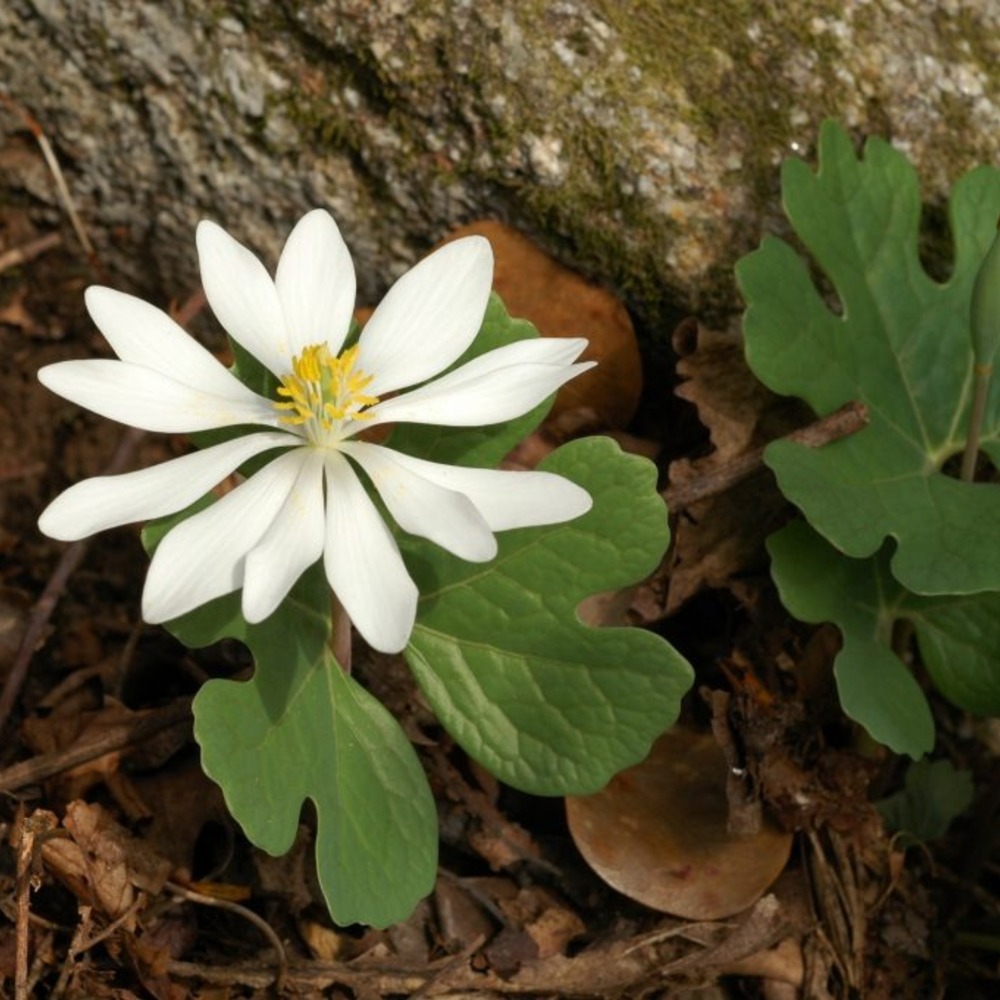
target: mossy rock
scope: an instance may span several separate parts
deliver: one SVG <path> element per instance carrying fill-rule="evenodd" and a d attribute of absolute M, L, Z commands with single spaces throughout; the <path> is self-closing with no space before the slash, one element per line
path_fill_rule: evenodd
<path fill-rule="evenodd" d="M 858 139 L 875 132 L 899 143 L 918 164 L 932 208 L 962 171 L 1000 156 L 1000 71 L 989 47 L 1000 32 L 1000 12 L 993 0 L 974 0 L 952 11 L 931 0 L 908 0 L 906 18 L 890 0 L 761 5 L 748 0 L 670 4 L 655 0 L 477 0 L 314 0 L 310 3 L 83 0 L 30 5 L 16 1 L 0 7 L 0 63 L 9 69 L 5 89 L 40 120 L 60 153 L 79 207 L 111 270 L 139 290 L 182 294 L 195 280 L 192 235 L 197 219 L 212 216 L 273 259 L 291 222 L 308 207 L 327 205 L 339 219 L 358 262 L 362 296 L 370 299 L 452 225 L 489 215 L 526 229 L 567 263 L 618 288 L 634 310 L 646 337 L 665 337 L 673 316 L 693 311 L 717 318 L 739 307 L 731 267 L 768 230 L 781 229 L 777 167 L 784 155 L 810 155 L 821 119 L 838 117 Z M 0 194 L 38 185 L 16 162 L 0 173 Z M 24 128 L 14 114 L 0 114 L 0 142 Z M 38 209 L 57 219 L 55 198 Z"/>

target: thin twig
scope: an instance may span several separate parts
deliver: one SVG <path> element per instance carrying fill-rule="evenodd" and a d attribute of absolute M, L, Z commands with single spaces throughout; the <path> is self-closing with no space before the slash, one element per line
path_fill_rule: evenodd
<path fill-rule="evenodd" d="M 672 513 L 695 503 L 726 492 L 758 471 L 763 466 L 764 446 L 740 456 L 686 482 L 668 487 L 663 493 L 669 509 Z M 864 403 L 854 400 L 827 416 L 789 434 L 778 440 L 790 441 L 813 448 L 828 444 L 862 430 L 868 424 L 868 408 Z"/>
<path fill-rule="evenodd" d="M 501 976 L 495 969 L 472 966 L 463 950 L 459 963 L 451 956 L 427 963 L 408 963 L 398 960 L 345 962 L 298 961 L 289 969 L 288 988 L 312 995 L 335 986 L 352 990 L 359 995 L 414 995 L 425 988 L 431 978 L 435 980 L 427 994 L 440 997 L 497 996 L 573 996 L 582 1000 L 643 993 L 635 987 L 654 981 L 667 983 L 663 972 L 669 952 L 653 943 L 637 949 L 633 946 L 642 939 L 617 941 L 569 956 L 559 953 L 523 963 L 513 975 Z M 273 980 L 269 971 L 257 962 L 221 967 L 170 960 L 166 971 L 179 978 L 198 980 L 201 984 L 237 985 L 264 988 Z M 436 979 L 439 970 L 447 970 L 443 979 Z"/>
<path fill-rule="evenodd" d="M 59 198 L 79 241 L 87 256 L 88 261 L 101 281 L 106 280 L 105 271 L 87 234 L 75 205 L 66 180 L 52 146 L 40 124 L 28 110 L 7 95 L 0 93 L 0 102 L 9 108 L 19 116 L 32 134 L 53 177 Z"/>
<path fill-rule="evenodd" d="M 180 698 L 163 708 L 149 711 L 136 719 L 113 726 L 97 739 L 61 751 L 40 755 L 0 771 L 0 792 L 9 792 L 35 784 L 108 754 L 145 741 L 171 727 L 189 725 L 192 716 L 190 698 Z"/>
<path fill-rule="evenodd" d="M 82 539 L 71 544 L 64 552 L 40 597 L 32 609 L 20 644 L 0 695 L 0 733 L 5 727 L 24 682 L 33 652 L 40 646 L 48 623 L 70 577 L 82 560 L 89 545 L 89 539 Z M 104 474 L 111 475 L 124 471 L 143 435 L 143 431 L 129 428 L 124 433 Z"/>
<path fill-rule="evenodd" d="M 76 670 L 54 686 L 38 702 L 36 707 L 40 710 L 51 710 L 60 704 L 63 700 L 83 687 L 96 677 L 100 677 L 107 669 L 107 662 L 103 661 L 94 665 Z"/>
<path fill-rule="evenodd" d="M 127 672 L 137 649 L 139 641 L 145 629 L 145 624 L 140 617 L 133 625 L 130 631 L 117 662 L 111 687 L 111 692 L 115 698 L 122 700 L 122 694 Z"/>
<path fill-rule="evenodd" d="M 28 262 L 62 243 L 62 236 L 58 233 L 49 233 L 20 246 L 15 247 L 0 254 L 0 273 L 15 266 Z"/>
<path fill-rule="evenodd" d="M 49 974 L 51 966 L 50 959 L 52 952 L 52 943 L 53 939 L 51 933 L 36 936 L 35 957 L 31 965 L 27 981 L 27 993 L 30 998 L 36 996 L 36 988 L 43 977 Z"/>
<path fill-rule="evenodd" d="M 34 834 L 25 816 L 21 814 L 18 819 L 17 844 L 16 917 L 15 965 L 15 1000 L 28 1000 L 27 986 L 29 945 L 30 884 L 34 839 Z"/>
<path fill-rule="evenodd" d="M 61 1000 L 77 967 L 75 957 L 86 950 L 81 946 L 89 931 L 92 918 L 93 907 L 85 904 L 79 904 L 79 921 L 68 949 L 64 957 L 59 977 L 51 993 L 50 1000 Z"/>
<path fill-rule="evenodd" d="M 133 919 L 140 909 L 144 907 L 148 901 L 146 893 L 140 891 L 130 906 L 112 922 L 92 936 L 81 942 L 75 943 L 71 948 L 70 955 L 76 955 L 87 952 L 109 938 L 121 927 Z"/>
<path fill-rule="evenodd" d="M 705 940 L 701 935 L 703 931 L 707 934 L 721 929 L 730 930 L 735 929 L 737 925 L 730 921 L 689 921 L 662 927 L 641 937 L 636 938 L 635 942 L 624 951 L 624 955 L 629 955 L 638 950 L 677 937 L 681 937 L 700 945 L 705 945 Z"/>
<path fill-rule="evenodd" d="M 439 866 L 438 873 L 441 878 L 455 885 L 473 899 L 481 907 L 485 910 L 502 926 L 510 925 L 510 920 L 493 900 L 486 891 L 476 884 L 476 880 L 461 877 L 447 869 Z"/>
<path fill-rule="evenodd" d="M 35 880 L 34 864 L 36 840 L 39 834 L 43 835 L 52 828 L 53 816 L 44 812 L 29 816 L 19 815 L 15 839 L 17 855 L 15 956 L 15 1000 L 28 1000 L 31 992 L 28 970 L 29 946 L 30 896 Z"/>
<path fill-rule="evenodd" d="M 205 895 L 173 882 L 165 882 L 165 888 L 176 896 L 201 905 L 224 909 L 237 914 L 252 923 L 263 933 L 277 954 L 278 970 L 273 982 L 276 992 L 280 993 L 287 977 L 288 969 L 287 953 L 279 937 L 270 925 L 255 913 L 238 903 Z"/>
<path fill-rule="evenodd" d="M 65 992 L 76 966 L 75 960 L 80 955 L 84 954 L 113 935 L 120 927 L 134 918 L 136 914 L 148 901 L 145 892 L 139 892 L 131 905 L 119 916 L 109 924 L 92 936 L 87 936 L 90 928 L 92 912 L 92 906 L 80 905 L 80 921 L 65 957 L 59 979 L 50 996 L 50 1000 L 58 1000 Z"/>
<path fill-rule="evenodd" d="M 471 958 L 484 944 L 486 940 L 486 934 L 480 934 L 468 945 L 455 955 L 451 956 L 439 970 L 432 975 L 416 990 L 409 994 L 411 1000 L 418 1000 L 427 996 L 449 978 L 450 974 L 457 969 L 467 966 Z"/>
<path fill-rule="evenodd" d="M 168 311 L 172 319 L 181 326 L 186 328 L 206 307 L 207 301 L 203 288 L 197 288 L 182 305 L 171 307 Z"/>

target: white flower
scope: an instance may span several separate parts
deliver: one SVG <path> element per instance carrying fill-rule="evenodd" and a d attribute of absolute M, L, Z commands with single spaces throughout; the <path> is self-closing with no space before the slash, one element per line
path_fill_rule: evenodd
<path fill-rule="evenodd" d="M 143 594 L 143 617 L 150 623 L 169 621 L 221 595 L 242 589 L 242 611 L 248 622 L 261 622 L 277 608 L 303 571 L 322 556 L 328 582 L 362 635 L 374 648 L 392 653 L 405 647 L 414 623 L 418 595 L 392 535 L 357 474 L 362 470 L 400 527 L 470 561 L 489 561 L 496 553 L 495 531 L 571 520 L 590 509 L 589 494 L 555 474 L 463 468 L 424 461 L 358 438 L 358 432 L 390 421 L 473 427 L 505 421 L 529 410 L 590 364 L 574 362 L 587 343 L 580 339 L 531 339 L 491 351 L 432 381 L 470 346 L 481 325 L 491 288 L 492 252 L 487 240 L 473 236 L 443 246 L 398 280 L 372 315 L 355 346 L 343 351 L 355 303 L 355 273 L 348 250 L 331 215 L 317 209 L 298 222 L 283 249 L 274 281 L 257 258 L 211 221 L 198 225 L 197 240 L 203 286 L 212 309 L 228 333 L 279 379 L 278 400 L 252 392 L 163 312 L 137 298 L 101 286 L 87 289 L 87 308 L 120 360 L 76 360 L 46 366 L 38 374 L 44 385 L 67 399 L 116 421 L 152 431 L 182 433 L 250 424 L 262 429 L 141 471 L 79 482 L 54 500 L 39 518 L 41 531 L 60 540 L 74 540 L 114 526 L 168 515 L 186 507 L 254 456 L 273 451 L 277 456 L 221 499 L 172 529 L 154 552 Z"/>

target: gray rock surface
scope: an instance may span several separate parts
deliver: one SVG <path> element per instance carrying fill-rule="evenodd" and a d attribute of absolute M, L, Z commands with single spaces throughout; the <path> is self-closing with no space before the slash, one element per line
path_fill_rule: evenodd
<path fill-rule="evenodd" d="M 291 223 L 310 206 L 328 206 L 339 219 L 357 260 L 362 296 L 369 300 L 453 224 L 484 216 L 500 217 L 531 232 L 560 258 L 620 289 L 641 319 L 657 328 L 673 310 L 727 310 L 737 306 L 731 265 L 769 229 L 781 229 L 777 166 L 786 154 L 810 155 L 822 117 L 835 116 L 857 135 L 886 135 L 918 163 L 929 201 L 940 203 L 954 179 L 977 162 L 1000 162 L 1000 4 L 995 0 L 811 0 L 783 4 L 736 0 L 354 0 L 158 0 L 6 0 L 0 7 L 0 89 L 35 114 L 58 150 L 79 207 L 118 284 L 151 293 L 182 294 L 194 282 L 193 226 L 209 215 L 273 260 Z M 54 187 L 17 115 L 0 109 L 0 199 L 26 200 L 58 220 Z"/>

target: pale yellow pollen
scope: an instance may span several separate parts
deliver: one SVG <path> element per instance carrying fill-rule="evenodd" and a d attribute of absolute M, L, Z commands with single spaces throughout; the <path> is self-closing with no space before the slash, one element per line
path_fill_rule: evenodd
<path fill-rule="evenodd" d="M 325 344 L 316 344 L 305 348 L 292 362 L 292 372 L 283 377 L 277 391 L 283 400 L 274 403 L 275 408 L 284 412 L 280 421 L 290 425 L 305 425 L 310 436 L 329 433 L 343 420 L 363 420 L 371 416 L 365 410 L 378 402 L 378 397 L 364 393 L 374 377 L 356 368 L 358 345 L 345 350 L 339 357 L 334 357 Z"/>

